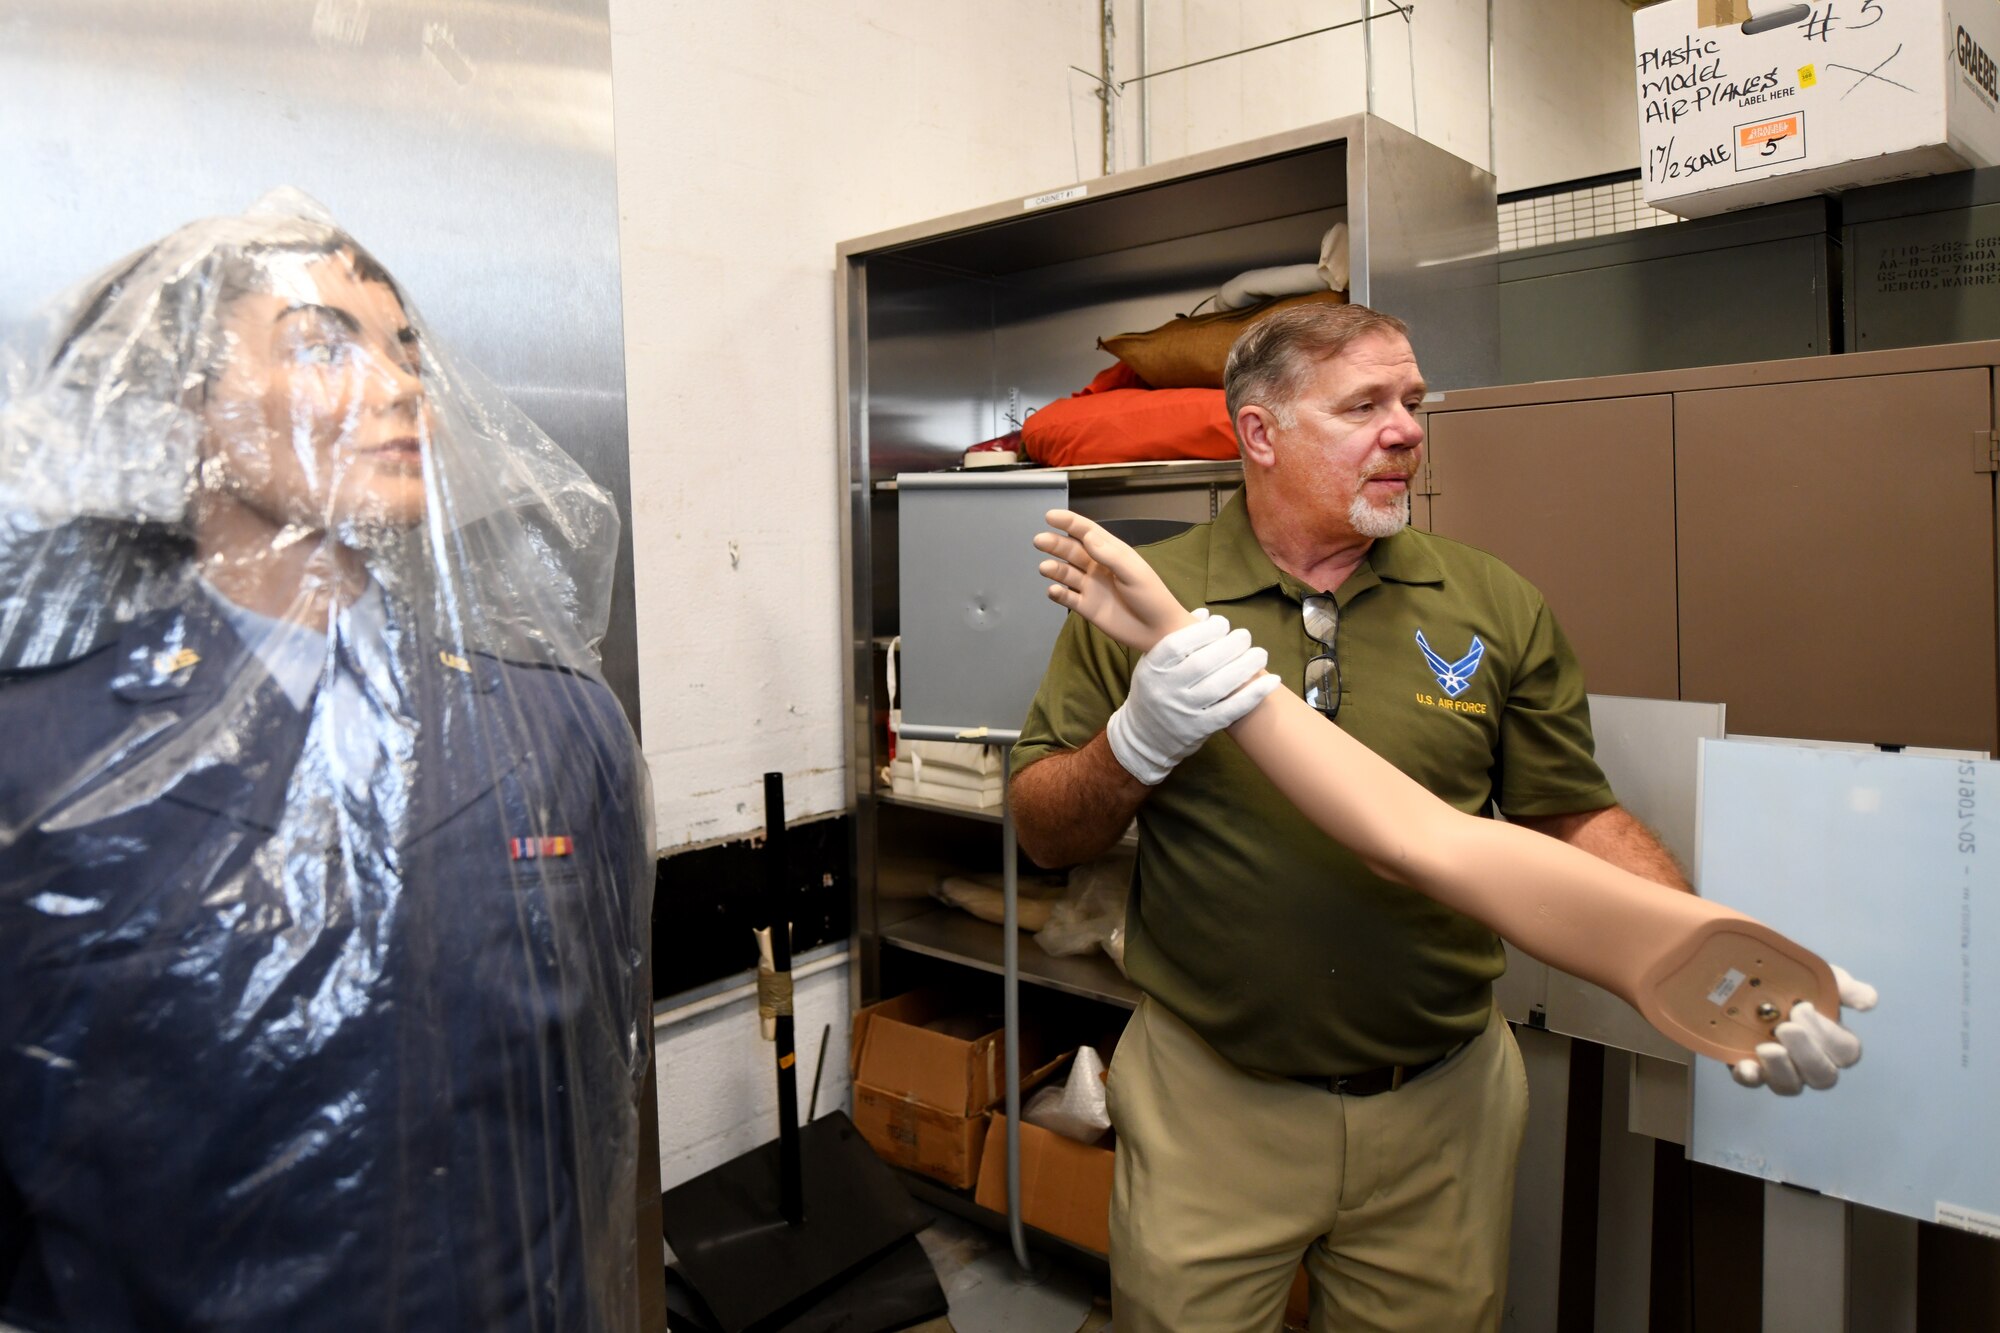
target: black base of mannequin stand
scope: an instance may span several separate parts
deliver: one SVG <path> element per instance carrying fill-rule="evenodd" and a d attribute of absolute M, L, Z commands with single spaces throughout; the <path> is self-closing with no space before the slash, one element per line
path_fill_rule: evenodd
<path fill-rule="evenodd" d="M 711 1323 L 690 1325 L 726 1333 L 787 1329 L 882 1330 L 906 1325 L 855 1318 L 836 1324 L 799 1322 L 819 1301 L 840 1296 L 841 1280 L 913 1237 L 929 1218 L 841 1111 L 820 1118 L 799 1134 L 805 1218 L 794 1225 L 780 1215 L 779 1144 L 774 1140 L 662 1195 L 663 1231 L 686 1281 L 706 1307 Z M 935 1312 L 944 1311 L 943 1293 L 918 1247 L 917 1253 Z M 888 1294 L 894 1296 L 902 1284 L 890 1284 Z M 885 1320 L 896 1317 L 885 1305 Z"/>
<path fill-rule="evenodd" d="M 860 1267 L 796 1314 L 769 1325 L 769 1333 L 893 1333 L 946 1316 L 947 1302 L 925 1250 L 917 1240 L 910 1237 Z M 681 1274 L 670 1268 L 667 1275 L 667 1305 L 672 1333 L 721 1333 L 722 1327 Z"/>
<path fill-rule="evenodd" d="M 780 1134 L 775 1140 L 662 1194 L 662 1229 L 687 1283 L 698 1296 L 717 1333 L 764 1333 L 767 1329 L 838 1329 L 867 1333 L 907 1326 L 890 1314 L 869 1314 L 865 1301 L 873 1287 L 855 1285 L 844 1322 L 799 1322 L 812 1308 L 835 1297 L 844 1280 L 912 1237 L 929 1219 L 843 1113 L 835 1112 L 799 1128 L 791 980 L 789 883 L 782 774 L 766 773 L 765 926 L 758 933 L 770 948 L 770 970 L 760 978 L 760 1011 L 772 1020 Z M 927 1262 L 921 1263 L 937 1308 L 943 1309 L 943 1294 Z M 910 1284 L 899 1282 L 882 1287 L 886 1299 Z"/>

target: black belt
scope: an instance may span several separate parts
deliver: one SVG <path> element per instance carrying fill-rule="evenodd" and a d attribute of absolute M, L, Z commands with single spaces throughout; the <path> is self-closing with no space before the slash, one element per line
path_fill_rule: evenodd
<path fill-rule="evenodd" d="M 1396 1090 L 1443 1064 L 1463 1049 L 1467 1043 L 1462 1042 L 1435 1058 L 1418 1064 L 1386 1066 L 1351 1074 L 1334 1076 L 1302 1075 L 1290 1076 L 1293 1081 L 1336 1094 L 1354 1097 L 1366 1097 Z"/>

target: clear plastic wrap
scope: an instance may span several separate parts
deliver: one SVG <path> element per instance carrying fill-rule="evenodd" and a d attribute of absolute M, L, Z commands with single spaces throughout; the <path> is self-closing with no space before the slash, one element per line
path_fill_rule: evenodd
<path fill-rule="evenodd" d="M 450 360 L 389 274 L 305 196 L 280 191 L 245 214 L 188 225 L 55 301 L 0 353 L 0 1085 L 0 1317 L 36 1329 L 589 1329 L 634 1327 L 636 1097 L 651 1037 L 641 979 L 652 885 L 645 772 L 629 724 L 597 671 L 618 523 L 610 497 L 475 372 Z"/>
<path fill-rule="evenodd" d="M 1079 1047 L 1067 1076 L 1061 1085 L 1046 1085 L 1036 1091 L 1023 1108 L 1023 1121 L 1086 1144 L 1098 1144 L 1112 1127 L 1108 1106 L 1105 1064 L 1093 1046 Z"/>
<path fill-rule="evenodd" d="M 1037 928 L 1036 941 L 1045 952 L 1055 956 L 1087 954 L 1101 948 L 1123 972 L 1124 966 L 1125 919 L 1136 854 L 1130 847 L 1119 847 L 1099 858 L 1071 868 L 1065 893 L 1048 907 L 1045 921 Z"/>

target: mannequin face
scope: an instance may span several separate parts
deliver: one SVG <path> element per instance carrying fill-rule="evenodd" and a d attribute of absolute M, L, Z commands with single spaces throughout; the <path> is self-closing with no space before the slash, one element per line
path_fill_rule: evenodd
<path fill-rule="evenodd" d="M 300 260 L 275 292 L 252 292 L 235 297 L 221 314 L 225 351 L 205 393 L 202 487 L 214 502 L 262 522 L 275 540 L 331 531 L 345 539 L 358 530 L 406 528 L 422 520 L 425 504 L 424 468 L 434 423 L 423 391 L 416 335 L 399 300 L 388 284 L 356 276 L 351 255 L 339 251 L 315 260 Z"/>

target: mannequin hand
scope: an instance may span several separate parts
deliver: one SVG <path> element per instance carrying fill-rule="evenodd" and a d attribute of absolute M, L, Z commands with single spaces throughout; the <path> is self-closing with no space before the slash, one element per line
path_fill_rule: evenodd
<path fill-rule="evenodd" d="M 1128 698 L 1111 717 L 1106 732 L 1114 757 L 1128 772 L 1147 785 L 1159 785 L 1177 764 L 1194 753 L 1212 734 L 1229 726 L 1256 707 L 1280 682 L 1263 670 L 1269 654 L 1252 645 L 1247 630 L 1231 630 L 1226 619 L 1203 611 L 1189 624 L 1159 640 L 1136 665 Z"/>
<path fill-rule="evenodd" d="M 1038 550 L 1057 558 L 1040 562 L 1040 573 L 1053 581 L 1047 592 L 1050 599 L 1078 613 L 1123 645 L 1145 652 L 1170 633 L 1190 624 L 1194 617 L 1180 605 L 1149 565 L 1129 546 L 1091 520 L 1067 510 L 1049 510 L 1045 520 L 1058 531 L 1038 534 L 1033 541 Z"/>
<path fill-rule="evenodd" d="M 1822 1090 L 1835 1086 L 1839 1070 L 1857 1063 L 1861 1054 L 1861 1040 L 1836 1020 L 1820 1014 L 1810 1002 L 1801 1002 L 1775 1030 L 1776 1041 L 1759 1044 L 1755 1057 L 1732 1065 L 1732 1076 L 1745 1087 L 1767 1086 L 1780 1096 L 1796 1096 L 1807 1086 Z M 1861 1013 L 1873 1008 L 1878 999 L 1875 988 L 1857 980 L 1839 966 L 1833 966 L 1841 1006 Z"/>

